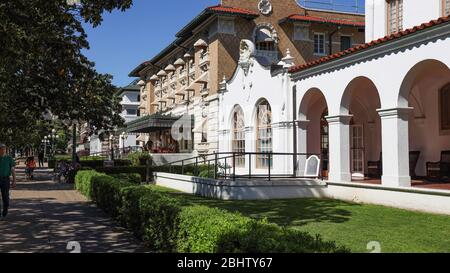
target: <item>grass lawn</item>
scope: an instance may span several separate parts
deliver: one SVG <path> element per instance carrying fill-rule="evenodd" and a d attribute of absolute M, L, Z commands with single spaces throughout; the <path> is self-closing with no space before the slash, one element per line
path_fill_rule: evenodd
<path fill-rule="evenodd" d="M 353 252 L 369 252 L 366 248 L 368 243 L 372 241 L 379 241 L 383 252 L 450 252 L 450 216 L 429 214 L 373 205 L 364 205 L 326 199 L 304 199 L 257 201 L 225 201 L 208 199 L 184 194 L 166 188 L 151 186 L 156 189 L 167 193 L 180 200 L 183 205 L 203 205 L 220 208 L 230 211 L 238 211 L 245 215 L 256 218 L 266 218 L 271 222 L 316 234 L 321 234 L 324 239 L 335 241 L 340 245 L 348 246 Z"/>

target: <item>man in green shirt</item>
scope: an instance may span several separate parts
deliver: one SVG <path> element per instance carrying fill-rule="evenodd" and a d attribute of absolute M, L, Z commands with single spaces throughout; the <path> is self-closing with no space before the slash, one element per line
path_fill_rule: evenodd
<path fill-rule="evenodd" d="M 2 217 L 4 218 L 7 216 L 9 207 L 10 199 L 10 187 L 15 188 L 16 186 L 16 182 L 15 163 L 14 159 L 6 153 L 6 145 L 0 143 L 0 187 L 3 204 Z M 12 174 L 12 184 L 10 178 Z"/>

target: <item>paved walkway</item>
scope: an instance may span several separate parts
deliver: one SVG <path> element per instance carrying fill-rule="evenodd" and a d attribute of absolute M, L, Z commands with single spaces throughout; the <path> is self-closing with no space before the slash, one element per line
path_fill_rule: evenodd
<path fill-rule="evenodd" d="M 67 249 L 69 242 L 78 242 L 82 253 L 118 253 L 145 252 L 144 248 L 134 238 L 130 233 L 120 227 L 106 215 L 73 189 L 73 185 L 54 183 L 51 179 L 50 170 L 37 170 L 35 176 L 36 181 L 30 182 L 25 182 L 23 168 L 18 168 L 18 187 L 12 191 L 11 209 L 7 219 L 0 221 L 0 253 L 11 252 L 40 253 L 66 253 L 72 251 Z"/>

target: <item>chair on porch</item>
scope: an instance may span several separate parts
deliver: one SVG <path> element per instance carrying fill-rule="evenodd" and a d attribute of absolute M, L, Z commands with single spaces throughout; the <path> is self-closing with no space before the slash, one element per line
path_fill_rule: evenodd
<path fill-rule="evenodd" d="M 369 161 L 368 164 L 368 176 L 371 178 L 380 178 L 382 173 L 382 153 L 380 153 L 380 160 L 376 161 Z"/>
<path fill-rule="evenodd" d="M 419 151 L 412 151 L 409 153 L 409 157 L 410 175 L 412 179 L 413 179 L 417 178 L 416 171 L 417 165 L 421 152 Z"/>
<path fill-rule="evenodd" d="M 369 161 L 368 164 L 368 173 L 369 177 L 374 178 L 380 178 L 382 174 L 382 153 L 380 153 L 380 160 L 378 161 Z M 413 178 L 416 178 L 416 169 L 417 165 L 421 152 L 419 151 L 410 151 L 409 156 L 410 176 Z"/>
<path fill-rule="evenodd" d="M 442 151 L 441 154 L 441 158 L 439 162 L 427 162 L 427 177 L 432 180 L 439 180 L 443 179 L 444 180 L 449 181 L 450 175 L 450 151 Z"/>

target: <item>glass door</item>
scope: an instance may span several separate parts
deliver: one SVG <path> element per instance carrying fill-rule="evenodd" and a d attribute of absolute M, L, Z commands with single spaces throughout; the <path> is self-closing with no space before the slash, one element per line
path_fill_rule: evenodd
<path fill-rule="evenodd" d="M 364 127 L 361 125 L 352 125 L 351 128 L 351 167 L 352 177 L 358 179 L 364 179 L 365 163 L 364 134 Z"/>

